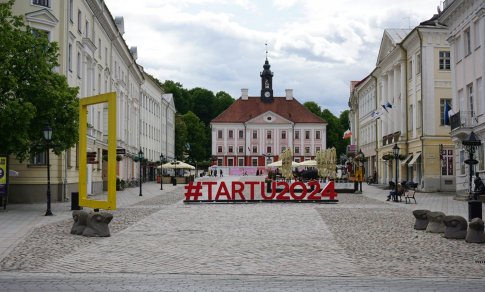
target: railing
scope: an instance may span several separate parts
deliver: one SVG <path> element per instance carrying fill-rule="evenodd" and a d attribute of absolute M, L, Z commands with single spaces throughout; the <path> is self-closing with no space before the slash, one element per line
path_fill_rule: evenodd
<path fill-rule="evenodd" d="M 459 128 L 471 128 L 477 125 L 477 120 L 473 111 L 460 111 L 450 117 L 450 122 L 451 130 L 453 130 Z"/>

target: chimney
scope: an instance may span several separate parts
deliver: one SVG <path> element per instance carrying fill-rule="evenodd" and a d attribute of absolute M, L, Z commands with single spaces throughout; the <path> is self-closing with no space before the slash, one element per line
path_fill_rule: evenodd
<path fill-rule="evenodd" d="M 285 89 L 286 95 L 286 100 L 293 100 L 293 89 Z"/>
<path fill-rule="evenodd" d="M 125 33 L 124 26 L 124 19 L 121 15 L 120 17 L 115 17 L 115 23 L 121 35 L 123 35 Z"/>
<path fill-rule="evenodd" d="M 241 99 L 244 100 L 248 100 L 248 90 L 247 88 L 243 88 L 242 90 L 241 88 Z"/>
<path fill-rule="evenodd" d="M 131 48 L 130 46 L 130 52 L 132 55 L 135 61 L 136 60 L 137 60 L 138 55 L 137 54 L 137 48 L 136 46 L 132 46 Z"/>

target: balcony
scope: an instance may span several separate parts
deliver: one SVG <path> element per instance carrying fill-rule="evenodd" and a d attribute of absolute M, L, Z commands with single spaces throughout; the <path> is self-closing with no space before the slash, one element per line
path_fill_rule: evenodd
<path fill-rule="evenodd" d="M 460 111 L 450 117 L 451 135 L 456 136 L 461 139 L 465 137 L 470 133 L 472 128 L 476 126 L 478 121 L 476 117 L 474 112 L 470 111 Z"/>

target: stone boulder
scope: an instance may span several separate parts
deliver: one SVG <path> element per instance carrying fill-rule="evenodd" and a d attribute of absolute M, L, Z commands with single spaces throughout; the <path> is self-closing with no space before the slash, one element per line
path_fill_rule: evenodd
<path fill-rule="evenodd" d="M 482 219 L 478 218 L 473 218 L 469 224 L 469 227 L 465 238 L 466 242 L 473 243 L 485 243 L 484 222 Z"/>
<path fill-rule="evenodd" d="M 111 213 L 103 212 L 92 212 L 88 214 L 87 225 L 82 234 L 83 236 L 92 237 L 109 237 L 110 233 L 108 225 L 111 221 L 113 219 L 113 215 Z"/>
<path fill-rule="evenodd" d="M 439 212 L 428 212 L 427 217 L 429 222 L 426 229 L 427 232 L 436 233 L 444 233 L 445 227 L 443 220 L 445 216 L 446 215 L 442 212 L 437 211 Z"/>
<path fill-rule="evenodd" d="M 86 227 L 87 223 L 88 213 L 85 211 L 80 210 L 76 210 L 72 212 L 73 219 L 74 221 L 73 225 L 71 229 L 71 234 L 80 235 L 82 235 L 83 232 Z"/>
<path fill-rule="evenodd" d="M 419 230 L 426 230 L 428 223 L 428 219 L 427 214 L 431 211 L 429 210 L 414 210 L 413 213 L 414 217 L 415 215 L 416 221 L 414 227 L 414 229 Z"/>
<path fill-rule="evenodd" d="M 468 223 L 466 219 L 460 216 L 455 216 L 451 215 L 449 216 L 444 216 L 443 220 L 445 227 L 444 233 L 444 237 L 450 239 L 465 239 L 467 232 Z"/>

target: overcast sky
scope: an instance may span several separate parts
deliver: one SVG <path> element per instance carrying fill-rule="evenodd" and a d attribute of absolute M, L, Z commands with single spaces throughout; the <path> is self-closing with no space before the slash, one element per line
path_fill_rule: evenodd
<path fill-rule="evenodd" d="M 441 1 L 431 0 L 412 0 L 400 1 L 378 0 L 253 0 L 139 0 L 135 1 L 115 0 L 104 0 L 113 16 L 123 16 L 125 23 L 124 39 L 129 46 L 138 46 L 138 62 L 149 73 L 161 80 L 172 80 L 182 83 L 185 88 L 203 87 L 214 92 L 225 91 L 236 99 L 240 97 L 241 88 L 248 88 L 250 96 L 260 96 L 260 74 L 265 58 L 265 43 L 268 43 L 268 58 L 274 73 L 273 86 L 275 96 L 284 96 L 286 88 L 294 89 L 294 95 L 300 102 L 313 101 L 337 115 L 347 108 L 351 80 L 361 80 L 374 69 L 381 39 L 385 28 L 411 28 L 432 17 Z"/>

